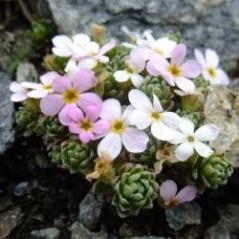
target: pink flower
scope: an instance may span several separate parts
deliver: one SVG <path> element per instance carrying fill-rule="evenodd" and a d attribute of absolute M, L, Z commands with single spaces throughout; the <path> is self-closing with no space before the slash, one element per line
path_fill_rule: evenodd
<path fill-rule="evenodd" d="M 109 129 L 109 125 L 107 121 L 101 119 L 97 119 L 99 118 L 99 112 L 91 112 L 89 111 L 84 115 L 80 108 L 74 105 L 71 105 L 63 110 L 62 114 L 59 115 L 59 119 L 62 124 L 68 126 L 71 133 L 79 135 L 80 140 L 84 143 L 88 143 L 88 142 L 99 138 L 103 136 Z"/>
<path fill-rule="evenodd" d="M 27 88 L 23 87 L 21 83 L 16 82 L 12 82 L 9 87 L 10 91 L 13 92 L 13 93 L 11 97 L 11 101 L 15 102 L 19 102 L 24 101 L 28 98 L 27 93 L 28 92 Z"/>
<path fill-rule="evenodd" d="M 122 144 L 126 149 L 126 150 L 133 153 L 137 153 L 144 152 L 146 149 L 149 138 L 147 134 L 143 131 L 135 128 L 130 125 L 128 118 L 131 112 L 132 108 L 129 106 L 125 108 L 123 112 L 121 105 L 119 101 L 114 99 L 109 99 L 103 102 L 101 114 L 101 118 L 109 123 L 110 127 L 106 135 L 101 141 L 98 146 L 97 150 L 99 156 L 104 152 L 106 152 L 114 159 L 119 155 L 122 149 Z"/>
<path fill-rule="evenodd" d="M 188 78 L 194 78 L 198 76 L 201 72 L 201 67 L 198 62 L 194 60 L 190 60 L 184 63 L 183 62 L 185 58 L 187 50 L 185 44 L 179 44 L 173 50 L 171 59 L 170 64 L 165 58 L 155 55 L 153 55 L 150 59 L 147 65 L 147 69 L 150 74 L 156 76 L 161 75 L 166 80 L 169 85 L 174 86 L 176 85 L 178 88 L 185 92 L 192 92 L 195 90 L 195 86 L 193 82 Z"/>
<path fill-rule="evenodd" d="M 83 93 L 96 85 L 96 79 L 93 71 L 81 69 L 69 78 L 69 77 L 65 76 L 61 76 L 53 81 L 52 84 L 53 93 L 46 96 L 41 100 L 40 105 L 41 110 L 43 114 L 50 116 L 57 115 L 60 111 L 60 115 L 64 113 L 65 107 L 72 105 L 78 105 L 83 111 L 88 112 L 88 111 L 94 113 L 100 112 L 102 102 L 100 98 L 97 94 L 91 92 Z"/>
<path fill-rule="evenodd" d="M 167 180 L 161 185 L 160 190 L 160 195 L 162 199 L 163 199 L 166 206 L 172 207 L 185 202 L 189 202 L 195 199 L 197 192 L 197 190 L 195 186 L 188 185 L 183 188 L 177 193 L 177 187 L 176 183 L 172 180 Z"/>

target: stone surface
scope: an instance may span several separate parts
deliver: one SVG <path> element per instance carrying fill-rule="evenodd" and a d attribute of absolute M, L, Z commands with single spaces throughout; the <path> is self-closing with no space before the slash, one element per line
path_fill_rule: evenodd
<path fill-rule="evenodd" d="M 107 239 L 107 234 L 104 232 L 95 233 L 90 231 L 86 228 L 79 222 L 74 222 L 71 227 L 70 229 L 71 233 L 71 239 L 87 239 L 91 238 L 98 239 Z"/>
<path fill-rule="evenodd" d="M 0 71 L 0 154 L 4 153 L 8 147 L 12 144 L 14 140 L 13 119 L 13 115 L 14 109 L 13 104 L 10 100 L 11 93 L 10 93 L 9 89 L 9 85 L 11 81 L 10 77 L 5 73 Z"/>
<path fill-rule="evenodd" d="M 46 229 L 35 230 L 30 233 L 34 238 L 45 239 L 58 239 L 60 236 L 60 230 L 56 228 L 44 228 Z"/>
<path fill-rule="evenodd" d="M 178 205 L 178 206 L 171 209 L 166 209 L 165 214 L 166 214 L 166 218 L 170 227 L 176 231 L 182 229 L 184 226 L 189 225 L 199 225 L 201 222 L 201 209 L 198 204 L 194 202 L 189 202 L 191 203 L 186 203 Z"/>
<path fill-rule="evenodd" d="M 111 0 L 46 0 L 48 3 L 55 22 L 61 32 L 70 34 L 78 32 L 88 32 L 90 24 L 96 23 L 105 25 L 109 31 L 111 35 L 122 38 L 124 33 L 119 30 L 121 26 L 126 25 L 132 30 L 139 31 L 150 28 L 158 35 L 170 32 L 180 32 L 185 39 L 191 49 L 195 47 L 208 47 L 216 49 L 230 68 L 235 67 L 235 60 L 239 58 L 239 52 L 234 50 L 239 48 L 238 34 L 239 30 L 239 15 L 238 0 L 197 0 L 193 1 L 189 0 L 169 0 L 165 1 L 151 0 L 123 0 L 119 1 Z"/>
<path fill-rule="evenodd" d="M 227 228 L 223 225 L 219 224 L 217 224 L 211 227 L 206 231 L 205 236 L 204 238 L 207 239 L 231 239 L 230 233 Z"/>
<path fill-rule="evenodd" d="M 79 218 L 80 222 L 84 224 L 87 228 L 93 228 L 99 223 L 100 215 L 101 217 L 102 208 L 104 201 L 101 195 L 97 195 L 93 192 L 90 190 L 83 200 L 80 202 L 79 207 Z"/>
<path fill-rule="evenodd" d="M 21 82 L 26 81 L 36 82 L 38 77 L 38 74 L 36 69 L 34 65 L 30 63 L 26 62 L 24 63 L 20 63 L 18 67 L 17 66 L 16 78 L 17 82 Z"/>
<path fill-rule="evenodd" d="M 13 208 L 15 209 L 5 211 L 5 212 L 0 213 L 0 239 L 5 239 L 17 225 L 21 223 L 22 214 L 20 208 Z"/>

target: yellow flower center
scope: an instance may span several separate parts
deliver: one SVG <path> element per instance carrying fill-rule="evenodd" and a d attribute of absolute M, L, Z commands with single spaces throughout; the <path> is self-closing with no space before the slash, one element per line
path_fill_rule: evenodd
<path fill-rule="evenodd" d="M 93 125 L 91 121 L 86 118 L 84 118 L 80 123 L 80 128 L 85 131 L 91 131 L 93 127 Z"/>
<path fill-rule="evenodd" d="M 163 55 L 164 55 L 164 52 L 162 48 L 161 47 L 157 47 L 154 49 L 158 54 Z"/>
<path fill-rule="evenodd" d="M 45 84 L 44 86 L 43 84 L 43 89 L 44 89 L 50 92 L 52 89 L 52 88 L 51 84 Z"/>
<path fill-rule="evenodd" d="M 177 205 L 178 205 L 179 201 L 177 197 L 174 197 L 170 198 L 170 200 L 165 204 L 169 207 L 173 207 Z"/>
<path fill-rule="evenodd" d="M 159 121 L 161 119 L 162 115 L 160 112 L 156 111 L 152 111 L 150 114 L 151 119 L 155 121 Z"/>
<path fill-rule="evenodd" d="M 180 68 L 181 67 L 176 66 L 178 65 L 171 64 L 168 66 L 168 70 L 174 78 L 176 78 L 180 76 L 182 72 Z"/>
<path fill-rule="evenodd" d="M 195 140 L 195 136 L 193 135 L 188 135 L 187 137 L 187 141 L 190 142 L 194 142 Z"/>
<path fill-rule="evenodd" d="M 217 76 L 216 69 L 213 67 L 209 67 L 208 66 L 207 71 L 210 77 L 215 78 Z"/>
<path fill-rule="evenodd" d="M 112 132 L 113 132 L 117 134 L 121 134 L 125 131 L 126 127 L 126 126 L 123 120 L 119 119 L 116 120 L 111 123 L 111 128 Z"/>
<path fill-rule="evenodd" d="M 80 95 L 78 91 L 74 88 L 70 88 L 66 90 L 63 95 L 63 99 L 66 104 L 69 104 L 74 103 L 78 100 Z"/>

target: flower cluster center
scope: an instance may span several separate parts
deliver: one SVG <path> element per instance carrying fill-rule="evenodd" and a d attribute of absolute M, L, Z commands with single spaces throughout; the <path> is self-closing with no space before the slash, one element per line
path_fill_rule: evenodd
<path fill-rule="evenodd" d="M 152 111 L 150 115 L 152 119 L 152 120 L 156 121 L 160 120 L 162 115 L 161 114 L 161 113 L 157 111 L 153 111 L 153 113 Z"/>
<path fill-rule="evenodd" d="M 193 135 L 188 135 L 187 137 L 187 141 L 192 143 L 193 142 L 195 141 L 195 136 Z"/>
<path fill-rule="evenodd" d="M 114 121 L 113 121 L 111 125 L 111 128 L 114 133 L 119 134 L 123 133 L 125 131 L 126 127 L 126 126 L 123 120 L 119 119 L 118 119 Z"/>
<path fill-rule="evenodd" d="M 85 131 L 89 131 L 92 130 L 93 126 L 92 122 L 88 119 L 86 118 L 85 118 L 80 122 L 80 128 Z"/>
<path fill-rule="evenodd" d="M 172 74 L 172 76 L 176 78 L 180 76 L 182 72 L 181 71 L 180 67 L 176 65 L 172 64 L 171 63 L 168 67 L 168 71 Z"/>
<path fill-rule="evenodd" d="M 179 201 L 177 197 L 174 197 L 170 198 L 170 199 L 166 204 L 168 205 L 166 206 L 173 207 L 179 204 Z"/>
<path fill-rule="evenodd" d="M 215 68 L 213 67 L 209 67 L 208 66 L 207 71 L 210 77 L 215 78 L 217 74 Z"/>
<path fill-rule="evenodd" d="M 63 95 L 63 99 L 66 104 L 69 104 L 74 103 L 78 100 L 80 95 L 78 91 L 74 88 L 70 88 L 66 90 Z"/>
<path fill-rule="evenodd" d="M 51 84 L 45 84 L 44 86 L 43 84 L 43 89 L 44 89 L 50 92 L 52 89 L 52 88 Z"/>

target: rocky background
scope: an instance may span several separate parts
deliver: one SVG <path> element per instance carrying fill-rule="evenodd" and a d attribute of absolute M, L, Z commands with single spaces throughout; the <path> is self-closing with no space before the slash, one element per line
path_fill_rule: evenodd
<path fill-rule="evenodd" d="M 50 163 L 46 153 L 36 138 L 23 138 L 16 129 L 14 121 L 14 106 L 10 101 L 9 84 L 14 79 L 21 81 L 37 78 L 42 72 L 42 57 L 50 52 L 50 37 L 57 32 L 71 34 L 79 32 L 88 32 L 92 23 L 102 24 L 107 27 L 108 34 L 121 39 L 126 39 L 124 34 L 120 29 L 124 24 L 131 30 L 140 32 L 146 29 L 152 29 L 155 36 L 171 33 L 178 33 L 182 35 L 190 49 L 210 47 L 216 50 L 221 56 L 224 69 L 228 70 L 233 79 L 239 77 L 239 0 L 118 0 L 39 0 L 35 1 L 25 0 L 0 1 L 0 156 L 0 239 L 10 238 L 23 239 L 33 238 L 52 239 L 70 239 L 99 238 L 103 239 L 132 238 L 162 239 L 167 238 L 181 238 L 234 239 L 239 238 L 239 172 L 235 172 L 228 185 L 217 190 L 206 192 L 204 196 L 192 203 L 182 205 L 172 210 L 164 211 L 156 206 L 153 210 L 142 212 L 139 216 L 121 220 L 114 214 L 109 206 L 104 204 L 102 198 L 98 197 L 91 192 L 89 183 L 80 175 L 70 175 L 67 171 L 57 168 Z M 49 29 L 46 31 L 36 24 L 44 18 L 49 24 Z M 238 87 L 238 83 L 234 83 L 234 87 Z"/>

